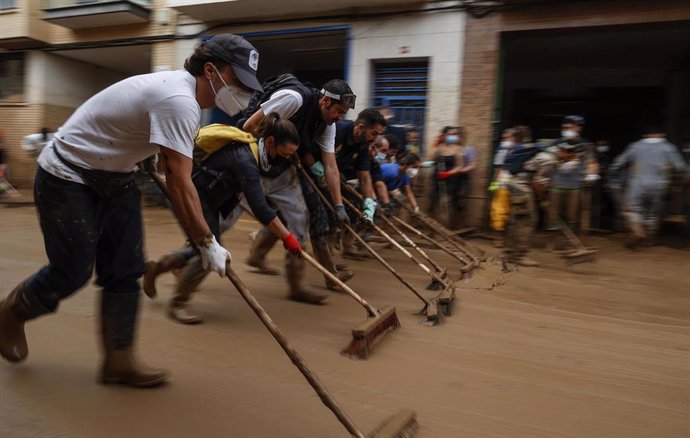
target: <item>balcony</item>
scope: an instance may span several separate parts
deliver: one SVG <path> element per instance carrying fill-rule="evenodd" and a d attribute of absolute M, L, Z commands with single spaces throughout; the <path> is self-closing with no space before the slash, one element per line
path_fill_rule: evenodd
<path fill-rule="evenodd" d="M 260 19 L 314 16 L 341 13 L 352 13 L 363 8 L 372 9 L 382 9 L 394 7 L 400 7 L 407 8 L 424 5 L 429 0 L 344 0 L 334 1 L 312 0 L 167 0 L 167 6 L 175 9 L 195 19 L 208 22 L 217 21 L 245 21 L 249 19 Z"/>
<path fill-rule="evenodd" d="M 144 23 L 148 22 L 151 12 L 151 0 L 43 0 L 44 20 L 73 29 L 77 29 L 124 25 Z"/>

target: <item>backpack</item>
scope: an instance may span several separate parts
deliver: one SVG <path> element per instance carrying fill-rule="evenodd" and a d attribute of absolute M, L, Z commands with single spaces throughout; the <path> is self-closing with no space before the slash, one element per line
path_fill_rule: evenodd
<path fill-rule="evenodd" d="M 193 153 L 193 161 L 198 167 L 205 160 L 214 153 L 229 145 L 244 144 L 248 144 L 257 162 L 259 161 L 259 151 L 257 141 L 253 135 L 235 127 L 221 124 L 212 124 L 207 126 L 200 128 L 195 139 L 195 145 Z"/>
<path fill-rule="evenodd" d="M 252 92 L 247 108 L 243 111 L 239 121 L 238 126 L 242 126 L 246 120 L 259 110 L 261 104 L 265 102 L 278 90 L 289 87 L 301 87 L 305 86 L 292 74 L 286 73 L 271 77 L 264 81 L 261 85 L 263 91 L 256 90 Z"/>

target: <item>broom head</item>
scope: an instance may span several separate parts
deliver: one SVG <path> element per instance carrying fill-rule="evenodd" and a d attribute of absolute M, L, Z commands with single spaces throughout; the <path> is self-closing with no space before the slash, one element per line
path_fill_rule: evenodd
<path fill-rule="evenodd" d="M 590 262 L 594 262 L 596 259 L 597 250 L 587 249 L 583 248 L 568 252 L 569 253 L 562 255 L 565 259 L 568 266 L 570 265 Z"/>
<path fill-rule="evenodd" d="M 455 299 L 455 287 L 453 283 L 449 283 L 445 289 L 436 298 L 438 301 L 438 305 L 445 316 L 450 316 L 452 311 L 452 305 Z"/>
<path fill-rule="evenodd" d="M 416 415 L 414 411 L 404 410 L 390 417 L 386 420 L 374 431 L 367 435 L 367 438 L 410 438 L 414 437 L 419 426 L 416 420 Z"/>
<path fill-rule="evenodd" d="M 387 333 L 400 327 L 400 323 L 394 306 L 386 306 L 380 310 L 380 315 L 369 318 L 352 331 L 353 339 L 349 345 L 341 351 L 341 354 L 350 358 L 366 359 L 371 355 L 374 345 L 382 339 Z"/>

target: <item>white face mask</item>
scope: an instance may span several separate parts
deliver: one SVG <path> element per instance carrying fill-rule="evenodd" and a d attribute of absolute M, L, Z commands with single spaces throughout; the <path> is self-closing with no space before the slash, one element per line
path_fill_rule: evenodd
<path fill-rule="evenodd" d="M 560 132 L 562 133 L 561 134 L 564 139 L 572 139 L 577 137 L 578 135 L 578 133 L 574 130 L 564 130 Z"/>
<path fill-rule="evenodd" d="M 505 140 L 503 141 L 501 141 L 500 146 L 501 148 L 505 148 L 507 149 L 511 147 L 512 147 L 513 143 L 511 141 Z"/>
<path fill-rule="evenodd" d="M 374 159 L 379 163 L 381 163 L 385 162 L 387 156 L 386 153 L 382 152 L 377 152 L 375 155 Z"/>
<path fill-rule="evenodd" d="M 417 168 L 408 168 L 405 172 L 408 177 L 409 178 L 411 179 L 417 176 L 419 169 Z"/>
<path fill-rule="evenodd" d="M 251 93 L 241 88 L 234 85 L 230 85 L 226 84 L 219 72 L 215 66 L 214 67 L 224 85 L 220 90 L 216 91 L 211 80 L 209 78 L 209 82 L 215 94 L 215 102 L 216 106 L 230 116 L 234 116 L 247 107 L 251 97 Z"/>
<path fill-rule="evenodd" d="M 605 153 L 609 151 L 609 146 L 597 146 L 596 150 L 600 153 Z"/>

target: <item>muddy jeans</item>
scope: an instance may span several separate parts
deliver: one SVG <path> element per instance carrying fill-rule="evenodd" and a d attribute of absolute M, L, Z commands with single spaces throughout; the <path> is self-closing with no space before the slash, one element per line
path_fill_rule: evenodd
<path fill-rule="evenodd" d="M 649 231 L 652 235 L 658 232 L 660 224 L 660 220 L 664 205 L 664 197 L 667 191 L 666 186 L 644 186 L 631 183 L 626 195 L 625 208 L 628 220 L 635 223 L 642 223 L 647 231 Z"/>
<path fill-rule="evenodd" d="M 579 222 L 581 189 L 570 189 L 552 188 L 550 195 L 549 220 L 549 227 L 553 227 L 558 228 L 558 217 L 562 217 L 571 228 L 575 228 Z"/>
<path fill-rule="evenodd" d="M 123 194 L 109 198 L 99 197 L 89 186 L 64 180 L 54 176 L 39 167 L 35 181 L 34 194 L 49 263 L 26 281 L 23 298 L 29 304 L 32 318 L 51 312 L 55 312 L 60 302 L 84 286 L 91 277 L 95 265 L 97 284 L 103 288 L 103 310 L 118 321 L 121 334 L 116 346 L 123 349 L 131 342 L 138 308 L 139 278 L 144 274 L 143 240 L 140 193 L 136 187 Z"/>
<path fill-rule="evenodd" d="M 536 222 L 536 215 L 533 194 L 530 190 L 526 190 L 511 186 L 509 186 L 510 196 L 510 212 L 504 235 L 504 253 L 507 258 L 518 258 L 524 255 L 529 251 L 531 238 Z"/>

